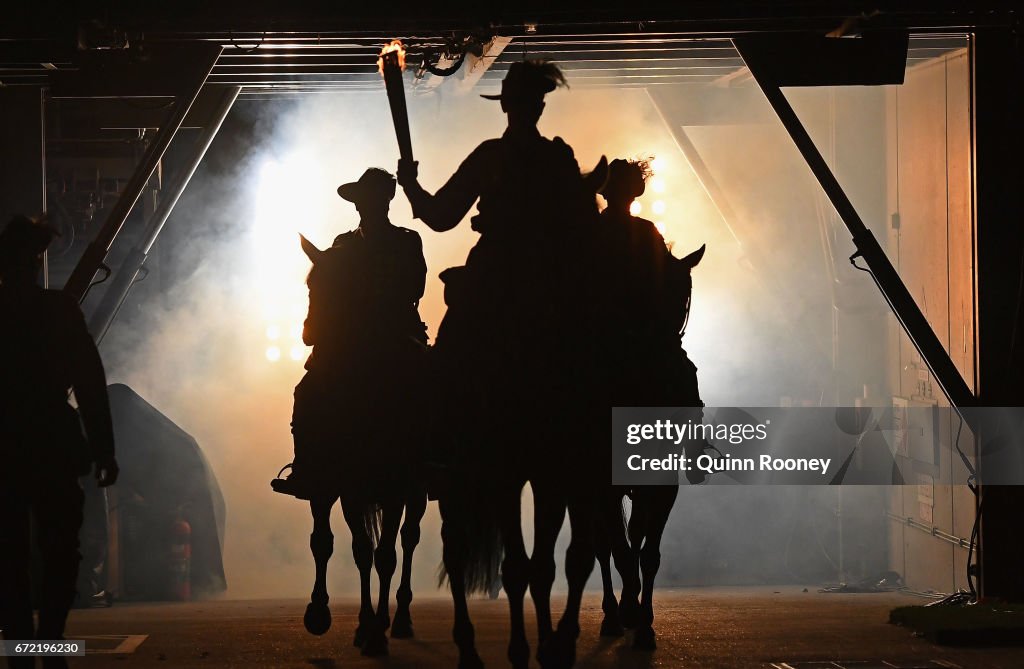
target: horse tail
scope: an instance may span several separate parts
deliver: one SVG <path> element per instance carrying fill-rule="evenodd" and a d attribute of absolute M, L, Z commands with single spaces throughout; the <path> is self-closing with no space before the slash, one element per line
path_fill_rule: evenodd
<path fill-rule="evenodd" d="M 473 483 L 474 492 L 464 489 L 457 493 L 460 499 L 447 510 L 444 519 L 444 541 L 453 543 L 446 550 L 457 551 L 458 559 L 463 572 L 463 581 L 467 594 L 490 594 L 501 586 L 500 567 L 503 556 L 503 544 L 500 530 L 491 500 L 481 486 Z M 438 587 L 443 587 L 450 578 L 443 560 L 438 569 Z"/>
<path fill-rule="evenodd" d="M 380 541 L 382 521 L 382 507 L 378 504 L 369 504 L 363 510 L 363 522 L 365 530 L 370 540 L 372 548 L 376 550 Z"/>

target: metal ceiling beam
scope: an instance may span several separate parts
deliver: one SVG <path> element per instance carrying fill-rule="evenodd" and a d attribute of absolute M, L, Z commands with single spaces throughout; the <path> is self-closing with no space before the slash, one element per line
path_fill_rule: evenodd
<path fill-rule="evenodd" d="M 238 97 L 241 89 L 237 87 L 221 87 L 216 90 L 217 99 L 215 111 L 198 139 L 189 161 L 175 177 L 173 185 L 162 195 L 159 204 L 149 220 L 138 244 L 132 249 L 114 274 L 111 284 L 106 290 L 100 303 L 89 321 L 89 329 L 97 343 L 101 342 L 131 290 L 165 224 L 203 159 Z"/>
<path fill-rule="evenodd" d="M 953 407 L 957 409 L 968 408 L 976 403 L 975 397 L 873 234 L 864 223 L 775 80 L 769 77 L 769 53 L 761 48 L 762 44 L 750 42 L 750 38 L 737 38 L 733 41 L 753 76 L 843 222 L 851 233 L 856 251 L 850 258 L 853 263 L 859 257 L 867 265 L 867 269 L 901 325 Z"/>
<path fill-rule="evenodd" d="M 196 57 L 194 79 L 181 91 L 170 116 L 160 129 L 129 182 L 94 239 L 87 247 L 64 287 L 66 292 L 80 302 L 84 299 L 96 273 L 100 269 L 113 242 L 162 158 L 168 146 L 183 122 L 206 81 L 222 50 L 220 46 L 195 44 L 189 47 Z M 188 63 L 181 63 L 182 68 Z"/>

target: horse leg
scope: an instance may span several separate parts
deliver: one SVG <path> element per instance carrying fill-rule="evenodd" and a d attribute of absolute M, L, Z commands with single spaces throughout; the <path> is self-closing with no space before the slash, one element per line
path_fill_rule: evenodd
<path fill-rule="evenodd" d="M 642 586 L 640 576 L 640 553 L 645 540 L 648 513 L 647 490 L 640 489 L 634 491 L 632 508 L 627 526 L 628 545 L 617 550 L 613 542 L 612 550 L 622 579 L 622 591 L 620 599 L 620 616 L 625 629 L 635 629 L 639 615 L 640 597 Z M 624 562 L 620 568 L 618 555 Z"/>
<path fill-rule="evenodd" d="M 550 604 L 550 593 L 555 576 L 556 566 L 554 555 L 556 541 L 565 517 L 566 502 L 563 494 L 555 486 L 531 482 L 534 501 L 534 543 L 529 565 L 530 591 L 535 606 L 538 634 L 538 659 L 539 661 L 553 632 L 552 618 Z"/>
<path fill-rule="evenodd" d="M 379 590 L 377 607 L 370 630 L 361 649 L 362 655 L 370 657 L 388 655 L 388 641 L 386 632 L 390 625 L 390 592 L 391 582 L 397 563 L 396 548 L 395 548 L 403 505 L 399 499 L 383 504 L 380 537 L 373 554 L 373 563 L 378 576 Z"/>
<path fill-rule="evenodd" d="M 400 586 L 396 594 L 396 612 L 391 631 L 391 638 L 412 638 L 413 634 L 410 606 L 413 596 L 411 586 L 411 572 L 413 556 L 420 539 L 420 524 L 427 505 L 427 495 L 419 490 L 414 490 L 407 496 L 405 504 L 405 516 L 401 529 L 401 541 L 403 556 Z"/>
<path fill-rule="evenodd" d="M 466 594 L 465 571 L 465 520 L 460 515 L 465 513 L 464 500 L 442 498 L 439 502 L 442 521 L 443 563 L 447 574 L 454 607 L 453 639 L 459 651 L 458 669 L 482 669 L 484 665 L 475 647 L 475 632 L 469 616 Z"/>
<path fill-rule="evenodd" d="M 344 516 L 352 537 L 352 554 L 360 576 L 360 608 L 358 622 L 353 641 L 354 646 L 362 648 L 368 637 L 374 622 L 374 614 L 371 595 L 371 574 L 373 563 L 373 547 L 371 537 L 367 529 L 364 517 L 364 505 L 354 500 L 348 500 L 342 499 L 342 508 Z"/>
<path fill-rule="evenodd" d="M 635 633 L 633 647 L 642 650 L 653 650 L 657 647 L 653 627 L 654 614 L 653 609 L 653 591 L 654 583 L 661 559 L 660 548 L 663 533 L 679 489 L 673 486 L 663 490 L 659 488 L 651 498 L 645 542 L 640 554 L 640 566 L 642 574 L 642 594 L 638 622 Z"/>
<path fill-rule="evenodd" d="M 304 625 L 308 632 L 315 635 L 321 635 L 327 632 L 331 625 L 331 616 L 328 604 L 329 600 L 326 584 L 327 565 L 333 553 L 334 538 L 330 524 L 330 514 L 337 497 L 321 497 L 309 501 L 313 519 L 313 530 L 310 536 L 310 547 L 315 561 L 315 584 L 304 617 Z"/>
<path fill-rule="evenodd" d="M 530 577 L 531 563 L 525 549 L 521 526 L 521 504 L 522 484 L 513 484 L 501 493 L 498 502 L 498 516 L 504 551 L 504 556 L 501 566 L 501 576 L 503 587 L 509 600 L 510 620 L 510 639 L 507 651 L 507 658 L 515 668 L 527 668 L 529 663 L 529 645 L 525 634 L 524 599 Z"/>
<path fill-rule="evenodd" d="M 568 505 L 568 512 L 571 531 L 571 540 L 566 552 L 565 569 L 568 585 L 568 595 L 565 609 L 552 640 L 556 652 L 549 662 L 541 662 L 545 668 L 550 666 L 567 669 L 575 663 L 576 655 L 576 643 L 580 632 L 579 617 L 583 592 L 594 565 L 593 537 L 596 513 L 596 505 L 593 496 L 588 493 L 571 495 Z"/>
<path fill-rule="evenodd" d="M 599 516 L 595 529 L 595 553 L 601 572 L 603 593 L 602 608 L 604 615 L 601 626 L 600 635 L 608 637 L 621 637 L 624 633 L 619 611 L 619 605 L 614 590 L 611 572 L 611 562 L 613 535 L 618 535 L 625 545 L 625 531 L 621 516 L 621 494 L 604 492 L 600 501 Z"/>

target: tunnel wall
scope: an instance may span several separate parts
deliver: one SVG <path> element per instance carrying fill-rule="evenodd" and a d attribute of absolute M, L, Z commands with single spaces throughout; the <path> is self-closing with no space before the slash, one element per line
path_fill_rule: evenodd
<path fill-rule="evenodd" d="M 887 197 L 890 216 L 887 251 L 908 288 L 970 387 L 976 388 L 975 366 L 976 342 L 972 195 L 969 57 L 966 48 L 907 70 L 905 85 L 887 90 Z M 966 587 L 966 549 L 907 523 L 907 518 L 957 537 L 970 538 L 975 508 L 973 495 L 966 486 L 935 485 L 932 480 L 939 477 L 967 480 L 955 454 L 943 451 L 936 460 L 912 459 L 913 479 L 889 490 L 889 567 L 902 574 L 910 589 L 950 592 Z M 895 319 L 889 318 L 889 385 L 894 395 L 911 405 L 949 405 Z M 955 435 L 959 421 L 952 419 L 939 423 L 940 432 Z M 966 453 L 972 452 L 968 438 L 959 440 Z"/>

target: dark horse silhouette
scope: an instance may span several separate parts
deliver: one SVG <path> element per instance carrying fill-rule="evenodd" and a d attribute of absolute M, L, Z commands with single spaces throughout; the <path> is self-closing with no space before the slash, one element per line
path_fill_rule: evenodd
<path fill-rule="evenodd" d="M 603 191 L 609 207 L 602 213 L 595 260 L 604 294 L 605 337 L 597 352 L 606 369 L 607 398 L 612 406 L 682 406 L 680 420 L 700 420 L 702 404 L 699 394 L 696 369 L 679 343 L 689 317 L 692 289 L 691 271 L 703 258 L 705 246 L 679 260 L 673 256 L 653 223 L 629 214 L 630 203 L 644 191 L 644 183 L 650 172 L 646 161 L 614 160 L 610 166 L 609 177 Z M 624 627 L 635 628 L 634 648 L 653 650 L 656 645 L 653 623 L 653 583 L 660 564 L 660 540 L 678 493 L 677 473 L 670 471 L 660 485 L 625 487 L 609 485 L 610 477 L 594 482 L 600 487 L 597 556 L 604 590 L 602 636 L 622 636 Z M 623 582 L 621 603 L 616 601 L 611 579 L 609 557 L 613 557 Z M 684 445 L 690 460 L 703 451 L 704 443 L 692 442 Z M 632 500 L 632 510 L 627 522 L 622 500 L 628 495 Z M 701 472 L 687 472 L 691 484 L 703 481 Z"/>
<path fill-rule="evenodd" d="M 411 563 L 427 501 L 425 485 L 417 474 L 419 406 L 423 405 L 426 332 L 416 308 L 423 291 L 426 271 L 420 238 L 415 232 L 392 225 L 386 215 L 395 190 L 395 178 L 382 170 L 370 169 L 356 182 L 339 186 L 339 195 L 355 203 L 362 217 L 358 229 L 339 236 L 331 248 L 322 251 L 302 237 L 302 249 L 314 264 L 309 274 L 310 304 L 302 339 L 313 348 L 305 376 L 296 389 L 293 422 L 295 460 L 290 477 L 273 481 L 275 490 L 309 500 L 314 523 L 310 541 L 316 568 L 315 583 L 303 623 L 312 634 L 324 634 L 331 625 L 325 572 L 334 548 L 329 513 L 338 500 L 352 535 L 352 552 L 360 575 L 361 605 L 354 642 L 366 656 L 387 654 L 387 628 L 394 638 L 411 637 Z M 405 519 L 401 526 L 403 561 L 394 625 L 390 618 L 390 585 L 398 561 L 395 546 L 404 511 Z M 379 581 L 379 595 L 376 610 L 371 599 L 371 570 L 375 565 Z"/>

